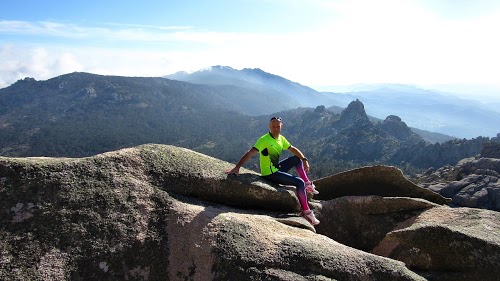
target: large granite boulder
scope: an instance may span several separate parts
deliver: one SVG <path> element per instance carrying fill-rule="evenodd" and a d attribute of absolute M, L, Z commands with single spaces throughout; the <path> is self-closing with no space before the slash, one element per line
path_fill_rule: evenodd
<path fill-rule="evenodd" d="M 500 239 L 498 235 L 500 231 L 500 213 L 492 211 L 467 208 L 453 208 L 436 204 L 422 199 L 405 197 L 355 196 L 347 196 L 322 202 L 318 212 L 318 217 L 321 221 L 320 225 L 316 226 L 316 231 L 333 239 L 338 242 L 364 251 L 402 261 L 413 271 L 430 280 L 465 280 L 469 281 L 490 280 L 497 280 L 500 269 Z"/>
<path fill-rule="evenodd" d="M 280 215 L 296 209 L 296 201 L 292 191 L 269 185 L 254 175 L 226 179 L 224 171 L 233 165 L 187 150 L 170 146 L 147 145 L 80 159 L 30 158 L 0 158 L 0 280 L 424 280 L 401 262 L 361 251 L 341 244 L 327 237 L 306 229 L 290 226 L 279 222 Z"/>
<path fill-rule="evenodd" d="M 422 199 L 403 197 L 384 197 L 372 195 L 368 196 L 346 196 L 322 202 L 318 212 L 318 216 L 322 222 L 316 228 L 317 232 L 327 236 L 343 244 L 362 250 L 369 252 L 380 243 L 388 233 L 399 227 L 401 223 L 405 222 L 409 219 L 416 216 L 425 210 L 439 205 Z"/>
<path fill-rule="evenodd" d="M 231 175 L 227 176 L 224 171 L 233 167 L 234 165 L 226 162 L 188 149 L 159 145 L 150 145 L 148 146 L 141 146 L 138 152 L 143 161 L 147 173 L 153 184 L 159 186 L 165 190 L 177 194 L 198 198 L 231 206 L 268 209 L 272 210 L 299 211 L 299 205 L 293 191 L 286 188 L 263 180 L 257 173 L 243 168 L 238 176 Z"/>
<path fill-rule="evenodd" d="M 182 238 L 173 242 L 170 247 L 170 280 L 322 280 L 426 280 L 404 267 L 403 263 L 361 251 L 341 244 L 325 236 L 316 234 L 308 230 L 293 227 L 277 222 L 272 216 L 247 212 L 223 207 L 202 206 L 185 203 L 176 203 L 184 206 L 175 208 L 177 213 L 168 218 L 168 233 L 173 233 Z M 202 268 L 204 272 L 196 272 L 196 268 Z"/>
<path fill-rule="evenodd" d="M 186 149 L 162 145 L 146 145 L 79 159 L 45 158 L 0 158 L 0 280 L 468 280 L 494 280 L 500 266 L 498 212 L 442 206 L 446 201 L 432 192 L 410 184 L 390 167 L 366 167 L 351 173 L 351 179 L 344 174 L 316 181 L 322 197 L 311 199 L 311 204 L 322 223 L 315 228 L 297 215 L 297 202 L 293 189 L 269 184 L 252 171 L 242 170 L 241 176 L 228 176 L 223 172 L 234 165 Z"/>
<path fill-rule="evenodd" d="M 406 224 L 409 226 L 389 232 L 373 252 L 377 254 L 403 261 L 410 268 L 431 280 L 447 280 L 490 281 L 498 280 L 500 273 L 500 238 L 498 234 L 500 230 L 500 213 L 492 211 L 468 208 L 452 208 L 444 207 L 433 208 L 425 211 Z"/>
<path fill-rule="evenodd" d="M 318 191 L 321 193 L 314 198 L 325 200 L 346 196 L 355 196 L 376 195 L 388 197 L 406 197 L 421 198 L 439 204 L 446 204 L 452 201 L 434 192 L 418 186 L 406 178 L 400 169 L 392 166 L 369 166 L 351 170 L 337 174 L 314 181 Z"/>

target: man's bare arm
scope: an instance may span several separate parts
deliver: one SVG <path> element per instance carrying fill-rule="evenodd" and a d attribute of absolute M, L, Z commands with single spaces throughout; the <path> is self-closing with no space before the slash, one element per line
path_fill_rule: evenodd
<path fill-rule="evenodd" d="M 252 147 L 252 148 L 247 151 L 241 158 L 234 168 L 226 171 L 226 174 L 233 174 L 238 175 L 239 173 L 240 168 L 253 157 L 258 154 L 258 150 L 257 149 Z"/>

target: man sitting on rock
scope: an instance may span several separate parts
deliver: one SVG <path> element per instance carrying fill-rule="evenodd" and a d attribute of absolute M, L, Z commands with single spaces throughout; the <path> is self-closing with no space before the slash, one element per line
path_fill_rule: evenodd
<path fill-rule="evenodd" d="M 259 152 L 261 174 L 264 179 L 280 184 L 287 185 L 291 185 L 296 187 L 296 194 L 302 209 L 301 215 L 314 226 L 320 223 L 308 206 L 306 190 L 313 194 L 318 194 L 313 183 L 308 179 L 307 174 L 309 167 L 308 160 L 300 150 L 290 144 L 285 137 L 280 134 L 283 126 L 281 117 L 274 117 L 270 119 L 269 127 L 270 131 L 258 139 L 254 146 L 245 153 L 233 169 L 226 171 L 227 174 L 238 174 L 241 167 L 254 156 Z M 283 149 L 287 149 L 294 155 L 282 161 L 278 161 Z M 289 174 L 288 171 L 295 166 L 299 177 Z"/>

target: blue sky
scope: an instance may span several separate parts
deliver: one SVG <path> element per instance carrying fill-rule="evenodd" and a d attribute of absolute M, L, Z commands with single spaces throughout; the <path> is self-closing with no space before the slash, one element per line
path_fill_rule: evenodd
<path fill-rule="evenodd" d="M 160 76 L 180 71 L 193 71 L 214 65 L 226 65 L 237 69 L 258 68 L 314 88 L 361 83 L 401 83 L 418 85 L 481 84 L 500 87 L 498 79 L 500 60 L 500 0 L 291 0 L 133 1 L 129 0 L 109 1 L 1 0 L 0 5 L 0 87 L 8 86 L 17 80 L 27 77 L 43 80 L 74 71 L 81 71 L 99 74 L 133 76 Z"/>

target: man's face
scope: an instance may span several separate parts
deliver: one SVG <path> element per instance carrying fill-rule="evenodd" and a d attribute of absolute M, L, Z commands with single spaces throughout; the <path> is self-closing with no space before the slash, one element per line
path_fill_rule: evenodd
<path fill-rule="evenodd" d="M 283 125 L 280 121 L 276 120 L 272 120 L 269 125 L 270 132 L 274 135 L 277 135 L 281 133 L 281 130 Z"/>

